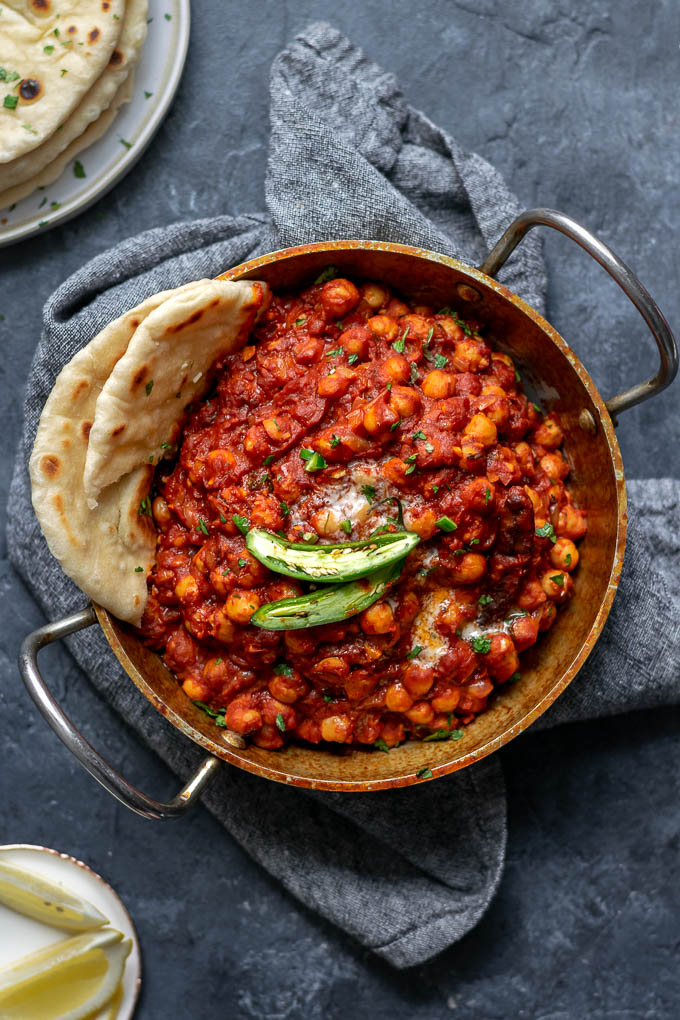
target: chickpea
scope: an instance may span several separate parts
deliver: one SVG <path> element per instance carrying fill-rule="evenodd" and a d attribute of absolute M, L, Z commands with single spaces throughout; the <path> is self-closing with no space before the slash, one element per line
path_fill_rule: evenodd
<path fill-rule="evenodd" d="M 552 479 L 564 479 L 569 473 L 569 467 L 567 463 L 559 454 L 553 453 L 549 453 L 542 456 L 539 463 L 542 470 Z"/>
<path fill-rule="evenodd" d="M 320 298 L 327 319 L 337 319 L 343 317 L 355 307 L 359 300 L 359 292 L 352 282 L 343 278 L 336 278 L 325 283 L 322 288 Z"/>
<path fill-rule="evenodd" d="M 205 460 L 205 467 L 203 477 L 204 484 L 209 488 L 222 487 L 229 481 L 236 463 L 236 456 L 232 451 L 224 449 L 216 449 L 209 452 Z M 261 443 L 261 433 L 257 429 L 257 442 Z"/>
<path fill-rule="evenodd" d="M 324 343 L 320 338 L 315 336 L 302 341 L 295 346 L 294 351 L 295 360 L 300 364 L 307 365 L 317 364 L 322 359 Z"/>
<path fill-rule="evenodd" d="M 394 319 L 399 319 L 404 316 L 409 314 L 410 310 L 407 304 L 393 297 L 388 303 L 385 308 L 386 314 Z"/>
<path fill-rule="evenodd" d="M 548 630 L 554 623 L 557 615 L 555 606 L 552 601 L 546 601 L 542 608 L 539 624 L 539 630 L 542 632 Z"/>
<path fill-rule="evenodd" d="M 225 606 L 225 611 L 230 620 L 239 624 L 244 625 L 248 624 L 253 613 L 259 608 L 260 600 L 258 596 L 252 591 L 240 589 L 234 589 L 228 597 Z"/>
<path fill-rule="evenodd" d="M 513 641 L 518 652 L 522 651 L 535 643 L 538 637 L 539 629 L 539 621 L 532 616 L 527 615 L 513 619 L 511 626 L 511 633 Z"/>
<path fill-rule="evenodd" d="M 410 365 L 406 358 L 401 355 L 395 355 L 388 358 L 384 363 L 382 367 L 382 374 L 388 381 L 400 383 L 404 383 L 408 381 L 410 377 Z"/>
<path fill-rule="evenodd" d="M 434 680 L 434 671 L 432 667 L 422 665 L 415 662 L 410 662 L 406 667 L 402 679 L 403 684 L 406 688 L 411 696 L 416 697 L 425 695 L 432 687 Z"/>
<path fill-rule="evenodd" d="M 382 474 L 386 480 L 397 486 L 401 486 L 405 484 L 407 480 L 407 473 L 412 465 L 399 458 L 391 458 L 382 465 Z"/>
<path fill-rule="evenodd" d="M 573 587 L 573 582 L 569 574 L 562 571 L 557 573 L 553 568 L 541 574 L 540 583 L 544 591 L 548 598 L 554 601 L 562 601 L 569 593 Z"/>
<path fill-rule="evenodd" d="M 524 489 L 532 504 L 535 514 L 543 514 L 543 506 L 541 498 L 537 491 L 529 486 L 525 486 Z"/>
<path fill-rule="evenodd" d="M 227 666 L 221 656 L 209 658 L 204 667 L 203 676 L 208 686 L 214 688 L 216 684 L 223 684 L 227 678 Z"/>
<path fill-rule="evenodd" d="M 349 675 L 350 669 L 348 663 L 343 659 L 338 656 L 329 656 L 322 659 L 314 665 L 313 672 L 318 676 L 331 681 L 341 681 Z"/>
<path fill-rule="evenodd" d="M 283 526 L 283 519 L 279 501 L 272 496 L 259 493 L 255 496 L 250 514 L 250 522 L 253 527 L 257 526 L 274 531 L 281 529 Z"/>
<path fill-rule="evenodd" d="M 427 374 L 422 381 L 421 386 L 423 392 L 427 397 L 439 399 L 443 399 L 453 395 L 455 393 L 456 381 L 455 376 L 449 373 L 436 369 Z"/>
<path fill-rule="evenodd" d="M 390 343 L 396 339 L 399 332 L 399 328 L 396 322 L 390 316 L 383 314 L 384 315 L 373 316 L 367 321 L 367 325 L 375 337 Z"/>
<path fill-rule="evenodd" d="M 335 534 L 338 530 L 340 518 L 334 511 L 324 508 L 314 513 L 310 519 L 310 522 L 312 526 L 320 536 L 325 537 Z"/>
<path fill-rule="evenodd" d="M 473 416 L 464 429 L 464 433 L 479 442 L 484 446 L 491 446 L 495 444 L 497 440 L 497 429 L 495 424 L 484 414 L 480 413 Z"/>
<path fill-rule="evenodd" d="M 584 512 L 570 505 L 566 505 L 560 512 L 558 516 L 558 522 L 555 529 L 558 536 L 563 536 L 575 540 L 579 539 L 586 533 L 587 527 L 587 523 Z"/>
<path fill-rule="evenodd" d="M 558 424 L 551 418 L 547 418 L 534 430 L 534 441 L 548 450 L 557 449 L 562 443 L 564 436 L 562 431 Z"/>
<path fill-rule="evenodd" d="M 364 410 L 361 422 L 364 431 L 370 435 L 377 435 L 396 420 L 391 415 L 388 421 L 386 418 L 386 408 L 384 406 L 379 406 L 379 402 L 373 400 Z"/>
<path fill-rule="evenodd" d="M 569 538 L 561 537 L 554 544 L 550 553 L 550 561 L 553 566 L 560 570 L 573 571 L 577 565 L 579 560 L 579 554 L 576 546 Z"/>
<path fill-rule="evenodd" d="M 485 447 L 479 440 L 467 437 L 461 443 L 459 456 L 460 458 L 459 466 L 464 470 L 472 472 L 483 470 L 485 466 Z"/>
<path fill-rule="evenodd" d="M 431 538 L 437 531 L 436 521 L 438 517 L 437 513 L 431 508 L 425 508 L 420 510 L 413 510 L 408 513 L 406 522 L 407 530 L 416 533 L 424 540 Z"/>
<path fill-rule="evenodd" d="M 301 587 L 292 580 L 283 578 L 274 582 L 268 586 L 268 601 L 280 601 L 284 599 L 299 597 L 302 593 Z"/>
<path fill-rule="evenodd" d="M 396 385 L 391 388 L 389 399 L 389 407 L 399 418 L 403 419 L 409 417 L 420 410 L 422 404 L 420 396 L 412 387 Z"/>
<path fill-rule="evenodd" d="M 439 330 L 447 340 L 454 342 L 459 342 L 465 339 L 465 333 L 462 327 L 449 316 L 442 316 L 437 318 Z"/>
<path fill-rule="evenodd" d="M 465 553 L 464 555 L 455 557 L 455 562 L 451 570 L 450 575 L 451 579 L 457 584 L 475 584 L 485 575 L 487 567 L 486 559 L 481 553 Z"/>
<path fill-rule="evenodd" d="M 198 597 L 199 591 L 197 581 L 193 576 L 189 574 L 181 578 L 175 586 L 175 594 L 180 601 L 185 603 L 192 602 Z"/>
<path fill-rule="evenodd" d="M 530 580 L 525 583 L 517 598 L 517 604 L 520 609 L 531 611 L 535 609 L 546 601 L 546 596 L 539 581 L 535 580 Z"/>
<path fill-rule="evenodd" d="M 506 397 L 507 395 L 506 390 L 501 387 L 500 385 L 490 384 L 483 387 L 482 391 L 482 395 L 491 395 L 501 397 Z"/>
<path fill-rule="evenodd" d="M 405 734 L 403 723 L 394 719 L 388 719 L 383 725 L 380 735 L 381 738 L 389 748 L 396 746 L 404 740 Z"/>
<path fill-rule="evenodd" d="M 374 310 L 382 308 L 389 302 L 391 295 L 390 289 L 383 285 L 371 282 L 361 284 L 359 291 L 361 298 Z"/>
<path fill-rule="evenodd" d="M 381 601 L 374 604 L 362 612 L 359 618 L 359 622 L 362 629 L 366 634 L 377 635 L 390 633 L 394 628 L 394 617 L 393 612 L 389 604 Z"/>
<path fill-rule="evenodd" d="M 466 339 L 456 343 L 452 360 L 453 367 L 459 372 L 477 372 L 481 371 L 489 366 L 489 358 L 486 347 L 482 342 L 470 338 Z"/>
<path fill-rule="evenodd" d="M 486 416 L 493 422 L 497 429 L 503 429 L 508 423 L 510 415 L 510 407 L 508 401 L 502 398 L 487 398 L 481 409 Z"/>
<path fill-rule="evenodd" d="M 435 713 L 429 702 L 425 701 L 414 702 L 412 707 L 404 713 L 409 720 L 416 725 L 429 725 L 434 717 Z"/>
<path fill-rule="evenodd" d="M 309 655 L 313 653 L 318 643 L 319 639 L 310 631 L 304 631 L 300 632 L 296 631 L 286 631 L 284 634 L 284 641 L 287 651 L 293 655 Z"/>
<path fill-rule="evenodd" d="M 454 687 L 432 698 L 431 703 L 433 709 L 437 712 L 447 713 L 452 712 L 457 708 L 461 697 L 461 689 L 458 687 Z"/>
<path fill-rule="evenodd" d="M 183 681 L 182 686 L 184 693 L 192 700 L 203 700 L 208 694 L 208 688 L 194 677 L 189 677 Z"/>
<path fill-rule="evenodd" d="M 262 423 L 264 430 L 271 441 L 276 444 L 280 444 L 290 437 L 290 432 L 286 429 L 286 425 L 278 419 L 271 418 L 265 419 Z M 253 430 L 251 428 L 246 435 L 246 440 Z"/>
<path fill-rule="evenodd" d="M 345 715 L 336 715 L 327 717 L 321 721 L 321 735 L 323 740 L 342 743 L 350 741 L 352 730 L 352 723 L 350 718 Z"/>
<path fill-rule="evenodd" d="M 411 622 L 418 613 L 420 606 L 420 600 L 415 592 L 407 592 L 402 597 L 397 609 L 397 620 L 401 623 L 405 624 Z"/>
<path fill-rule="evenodd" d="M 490 675 L 500 682 L 506 682 L 519 668 L 519 658 L 512 639 L 506 634 L 502 633 L 490 634 L 491 647 L 484 657 L 484 662 Z"/>
<path fill-rule="evenodd" d="M 385 695 L 385 702 L 386 706 L 390 711 L 397 712 L 404 712 L 409 710 L 413 704 L 412 698 L 402 683 L 398 682 L 393 682 L 387 689 Z"/>
<path fill-rule="evenodd" d="M 462 488 L 461 493 L 461 497 L 465 505 L 472 511 L 478 513 L 482 513 L 493 510 L 495 498 L 496 490 L 495 484 L 489 480 L 486 476 L 482 475 L 471 479 L 466 482 Z"/>
<path fill-rule="evenodd" d="M 519 465 L 524 475 L 534 475 L 534 455 L 528 443 L 521 441 L 515 445 L 514 451 Z"/>
<path fill-rule="evenodd" d="M 354 669 L 344 681 L 343 686 L 347 696 L 352 701 L 357 701 L 361 700 L 374 692 L 378 684 L 378 678 L 367 670 L 359 669 Z M 368 647 L 365 651 L 372 652 L 374 657 L 380 658 L 382 654 L 379 649 Z"/>
<path fill-rule="evenodd" d="M 410 313 L 403 316 L 400 320 L 399 327 L 402 332 L 408 327 L 408 331 L 407 340 L 426 341 L 430 328 L 430 324 L 426 318 L 421 315 Z"/>
<path fill-rule="evenodd" d="M 238 558 L 237 567 L 234 568 L 237 573 L 237 577 L 238 585 L 244 589 L 252 588 L 263 582 L 266 578 L 267 574 L 267 568 L 262 564 L 247 550 L 243 549 Z"/>
<path fill-rule="evenodd" d="M 166 501 L 162 497 L 158 496 L 154 500 L 152 506 L 153 515 L 156 522 L 159 527 L 163 528 L 169 524 L 172 518 L 172 514 Z"/>
<path fill-rule="evenodd" d="M 345 395 L 348 391 L 355 377 L 355 373 L 350 369 L 344 367 L 340 367 L 332 374 L 326 375 L 320 379 L 317 387 L 317 391 L 320 396 L 327 398 L 337 399 Z"/>
<path fill-rule="evenodd" d="M 471 618 L 471 614 L 467 606 L 456 601 L 451 601 L 439 615 L 437 619 L 437 626 L 445 633 L 453 634 Z"/>
<path fill-rule="evenodd" d="M 261 713 L 251 704 L 249 696 L 234 699 L 226 709 L 226 719 L 227 727 L 235 732 L 243 734 L 258 730 L 262 727 L 263 721 Z"/>
<path fill-rule="evenodd" d="M 371 332 L 367 326 L 363 324 L 358 324 L 350 327 L 341 333 L 338 341 L 343 347 L 345 352 L 349 355 L 355 355 L 362 360 L 368 356 L 371 336 Z"/>
<path fill-rule="evenodd" d="M 257 746 L 267 750 L 274 750 L 282 747 L 284 742 L 283 735 L 274 724 L 264 724 L 261 728 L 253 733 L 251 737 L 252 742 Z"/>
<path fill-rule="evenodd" d="M 229 644 L 234 638 L 236 631 L 233 623 L 228 617 L 224 609 L 221 608 L 214 611 L 213 615 L 212 632 L 213 636 L 219 641 L 225 644 Z"/>

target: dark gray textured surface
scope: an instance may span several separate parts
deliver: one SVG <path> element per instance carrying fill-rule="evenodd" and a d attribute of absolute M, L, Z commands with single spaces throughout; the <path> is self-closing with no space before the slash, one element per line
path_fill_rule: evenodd
<path fill-rule="evenodd" d="M 138 924 L 146 968 L 140 1017 L 339 1018 L 355 1014 L 382 1017 L 540 1018 L 544 1020 L 675 1017 L 680 999 L 679 946 L 678 712 L 645 713 L 523 738 L 503 753 L 509 789 L 510 835 L 508 868 L 499 896 L 478 929 L 434 963 L 397 976 L 285 896 L 202 810 L 182 822 L 162 826 L 138 820 L 113 803 L 71 760 L 26 702 L 14 664 L 19 635 L 42 621 L 6 565 L 0 573 L 3 630 L 0 639 L 1 841 L 42 842 L 85 858 L 120 890 Z M 641 275 L 673 325 L 679 319 L 677 231 L 679 212 L 676 91 L 680 10 L 675 3 L 524 0 L 511 6 L 500 2 L 366 2 L 343 11 L 332 3 L 250 3 L 247 22 L 225 17 L 226 3 L 197 2 L 189 58 L 179 97 L 143 163 L 97 206 L 65 227 L 0 253 L 1 402 L 6 450 L 12 451 L 19 429 L 21 390 L 37 335 L 42 301 L 65 276 L 92 255 L 141 228 L 220 211 L 238 213 L 260 208 L 267 137 L 267 73 L 272 57 L 291 35 L 313 18 L 326 17 L 363 44 L 371 56 L 396 72 L 411 102 L 497 166 L 525 202 L 560 207 L 601 234 Z M 654 352 L 634 312 L 606 278 L 563 238 L 546 244 L 550 275 L 549 316 L 583 358 L 605 395 L 652 370 Z M 174 780 L 98 699 L 61 649 L 45 657 L 55 691 L 72 715 L 130 778 L 157 794 L 170 794 Z M 677 387 L 621 420 L 620 439 L 629 476 L 680 475 Z M 213 858 L 232 879 L 210 881 Z M 0 464 L 3 489 L 8 485 L 11 455 Z"/>

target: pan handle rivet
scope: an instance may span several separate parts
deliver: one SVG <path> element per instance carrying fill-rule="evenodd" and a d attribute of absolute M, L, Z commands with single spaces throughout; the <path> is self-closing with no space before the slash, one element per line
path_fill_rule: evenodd
<path fill-rule="evenodd" d="M 596 435 L 598 428 L 596 420 L 590 410 L 583 408 L 580 413 L 578 420 L 580 428 L 584 431 L 592 435 Z"/>
<path fill-rule="evenodd" d="M 473 304 L 479 303 L 482 299 L 481 293 L 475 288 L 468 284 L 462 283 L 458 283 L 456 286 L 456 290 L 459 297 L 464 301 Z"/>

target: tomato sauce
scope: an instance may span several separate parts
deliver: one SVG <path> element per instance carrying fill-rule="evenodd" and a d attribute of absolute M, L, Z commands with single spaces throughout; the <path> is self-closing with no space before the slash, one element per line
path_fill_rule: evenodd
<path fill-rule="evenodd" d="M 276 749 L 292 738 L 390 748 L 409 738 L 454 739 L 486 705 L 495 686 L 520 679 L 519 655 L 553 624 L 558 607 L 570 600 L 579 554 L 575 543 L 586 531 L 585 513 L 575 507 L 564 481 L 569 472 L 559 420 L 528 401 L 510 356 L 491 350 L 472 321 L 463 322 L 454 311 L 405 303 L 382 284 L 337 278 L 275 297 L 246 346 L 217 365 L 215 389 L 186 415 L 174 459 L 157 466 L 152 512 L 158 532 L 157 555 L 141 630 L 148 645 L 160 651 L 188 695 L 223 725 L 265 748 Z M 281 633 L 256 628 L 248 622 L 260 605 L 302 594 L 305 586 L 269 571 L 246 550 L 243 530 L 257 525 L 294 541 L 335 543 L 406 528 L 422 537 L 394 586 L 375 604 L 345 622 Z"/>

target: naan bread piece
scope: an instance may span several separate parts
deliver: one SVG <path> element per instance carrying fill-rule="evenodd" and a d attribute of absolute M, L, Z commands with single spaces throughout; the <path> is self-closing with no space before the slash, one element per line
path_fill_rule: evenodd
<path fill-rule="evenodd" d="M 202 396 L 208 389 L 214 367 L 227 355 L 242 347 L 255 323 L 269 303 L 270 293 L 266 284 L 257 282 L 213 280 L 198 288 L 170 299 L 149 315 L 137 329 L 125 353 L 107 379 L 97 400 L 85 463 L 84 486 L 87 497 L 97 499 L 101 490 L 137 467 L 163 455 L 163 444 L 171 441 L 186 406 Z"/>
<path fill-rule="evenodd" d="M 0 193 L 0 209 L 6 208 L 27 197 L 39 187 L 43 188 L 53 183 L 60 177 L 70 162 L 82 152 L 106 134 L 117 115 L 121 106 L 130 100 L 134 84 L 134 70 L 131 70 L 127 78 L 120 87 L 110 107 L 76 139 L 50 164 L 33 177 Z"/>
<path fill-rule="evenodd" d="M 83 474 L 90 430 L 93 422 L 97 397 L 141 322 L 165 300 L 201 285 L 202 281 L 154 295 L 107 326 L 65 366 L 57 378 L 43 410 L 29 465 L 34 509 L 50 550 L 68 574 L 87 595 L 121 619 L 139 625 L 147 597 L 146 580 L 155 560 L 156 532 L 149 514 L 146 500 L 154 471 L 150 465 L 138 467 L 102 492 L 99 501 L 88 500 L 83 489 Z"/>
<path fill-rule="evenodd" d="M 125 9 L 125 0 L 3 0 L 0 22 L 0 50 L 5 76 L 0 93 L 4 97 L 0 110 L 0 163 L 7 163 L 36 148 L 49 138 L 75 109 L 92 86 L 100 77 L 110 60 L 120 35 Z M 16 107 L 5 105 L 8 96 L 18 100 Z"/>
<path fill-rule="evenodd" d="M 5 164 L 0 164 L 0 194 L 11 187 L 25 184 L 49 165 L 76 139 L 109 108 L 118 108 L 128 97 L 121 99 L 117 94 L 137 62 L 147 33 L 147 22 L 148 0 L 127 0 L 119 39 L 107 65 L 100 77 L 89 90 L 72 114 L 63 121 L 51 137 L 30 152 Z"/>

